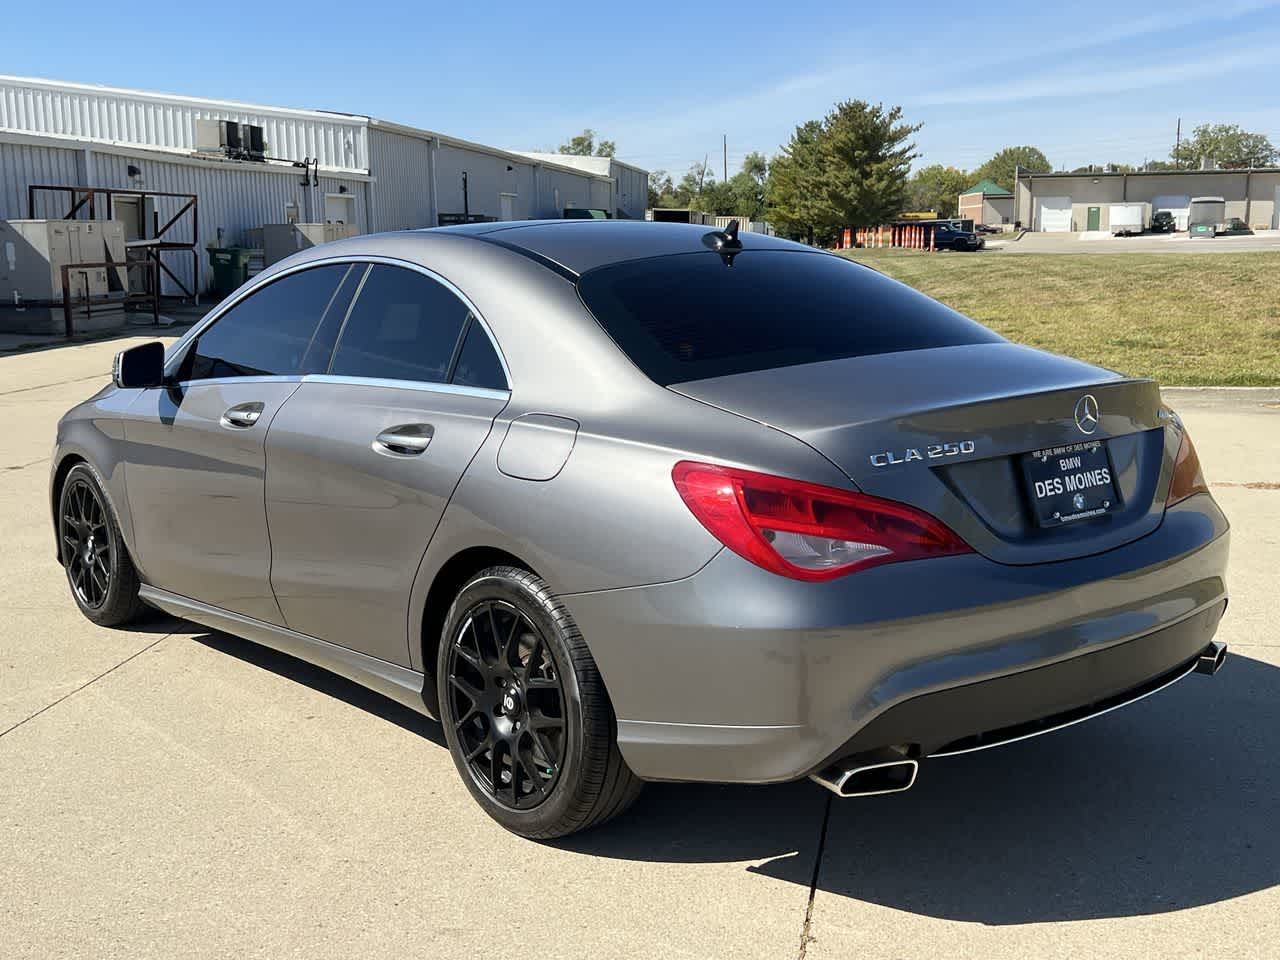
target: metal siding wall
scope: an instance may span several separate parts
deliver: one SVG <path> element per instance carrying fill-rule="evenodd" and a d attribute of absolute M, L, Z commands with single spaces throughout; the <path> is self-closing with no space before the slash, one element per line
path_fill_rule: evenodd
<path fill-rule="evenodd" d="M 522 164 L 443 142 L 438 154 L 437 187 L 439 193 L 438 210 L 443 214 L 463 214 L 463 196 L 461 175 L 465 171 L 468 175 L 468 205 L 470 213 L 497 217 L 501 215 L 500 192 L 517 193 L 516 216 L 530 204 L 528 193 L 521 192 L 521 178 L 518 174 Z M 510 172 L 505 169 L 509 165 L 516 168 Z"/>
<path fill-rule="evenodd" d="M 376 129 L 369 132 L 371 174 L 375 177 L 373 213 L 370 232 L 431 227 L 429 149 L 428 141 Z"/>
<path fill-rule="evenodd" d="M 558 218 L 562 216 L 564 207 L 591 207 L 591 178 L 566 171 L 549 169 L 545 167 L 542 170 L 542 196 L 539 201 L 543 212 L 540 216 L 551 218 Z M 557 207 L 554 190 L 559 189 L 559 203 Z"/>
<path fill-rule="evenodd" d="M 644 213 L 648 199 L 648 178 L 646 173 L 615 165 L 612 169 L 617 185 L 616 206 L 632 219 L 644 219 Z"/>
<path fill-rule="evenodd" d="M 27 199 L 27 187 L 32 184 L 73 184 L 78 182 L 78 150 L 31 146 L 0 141 L 0 219 L 24 219 L 28 216 Z"/>
<path fill-rule="evenodd" d="M 20 132 L 74 137 L 91 141 L 135 144 L 189 152 L 195 149 L 196 118 L 223 119 L 263 126 L 268 156 L 288 160 L 318 157 L 322 166 L 362 173 L 368 166 L 367 124 L 363 118 L 319 117 L 191 102 L 182 99 L 140 95 L 0 80 L 0 128 Z"/>
<path fill-rule="evenodd" d="M 368 232 L 368 215 L 364 182 L 348 180 L 338 177 L 329 177 L 321 175 L 319 179 L 316 216 L 316 222 L 324 222 L 324 194 L 341 194 L 339 186 L 346 186 L 347 194 L 355 199 L 356 218 L 354 224 L 358 233 Z M 282 222 L 278 220 L 270 222 Z"/>

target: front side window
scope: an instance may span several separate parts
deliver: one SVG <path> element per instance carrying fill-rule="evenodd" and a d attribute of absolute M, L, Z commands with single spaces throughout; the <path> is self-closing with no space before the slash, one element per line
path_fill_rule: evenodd
<path fill-rule="evenodd" d="M 372 266 L 338 341 L 329 373 L 334 375 L 427 382 L 446 382 L 457 342 L 469 314 L 469 308 L 444 285 L 416 271 L 380 264 Z"/>
<path fill-rule="evenodd" d="M 343 282 L 353 268 L 346 264 L 313 267 L 269 282 L 230 308 L 197 337 L 187 359 L 189 379 L 296 375 L 322 371 L 329 361 L 328 347 L 317 343 L 317 330 L 332 326 L 332 318 L 344 315 L 352 284 Z"/>

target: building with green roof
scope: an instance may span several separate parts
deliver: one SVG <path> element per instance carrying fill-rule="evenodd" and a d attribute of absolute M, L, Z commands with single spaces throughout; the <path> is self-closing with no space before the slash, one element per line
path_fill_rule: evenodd
<path fill-rule="evenodd" d="M 1002 225 L 1013 221 L 1014 194 L 988 178 L 983 178 L 958 196 L 958 215 L 963 218 L 972 219 L 975 225 Z"/>

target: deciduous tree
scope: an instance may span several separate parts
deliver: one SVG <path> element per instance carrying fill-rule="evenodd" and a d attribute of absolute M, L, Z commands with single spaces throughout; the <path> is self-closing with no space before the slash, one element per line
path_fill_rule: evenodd
<path fill-rule="evenodd" d="M 1020 166 L 1025 170 L 1036 173 L 1050 172 L 1052 167 L 1044 153 L 1034 146 L 1015 146 L 1002 149 L 974 172 L 974 180 L 989 179 L 1005 189 L 1014 191 L 1015 169 Z"/>
<path fill-rule="evenodd" d="M 940 164 L 933 164 L 916 170 L 908 184 L 908 207 L 914 211 L 934 210 L 940 218 L 954 217 L 957 211 L 959 195 L 977 181 L 971 174 L 957 168 Z"/>
<path fill-rule="evenodd" d="M 1204 124 L 1196 127 L 1189 138 L 1183 141 L 1171 154 L 1172 159 L 1182 168 L 1197 168 L 1203 158 L 1212 159 L 1221 167 L 1232 168 L 1273 166 L 1280 162 L 1280 153 L 1264 134 L 1249 132 L 1234 124 Z"/>

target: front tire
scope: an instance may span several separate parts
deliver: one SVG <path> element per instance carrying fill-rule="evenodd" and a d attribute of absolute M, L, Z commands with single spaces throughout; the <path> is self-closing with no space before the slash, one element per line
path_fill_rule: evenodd
<path fill-rule="evenodd" d="M 86 618 L 102 626 L 120 626 L 137 619 L 144 611 L 145 605 L 139 596 L 140 581 L 133 565 L 116 520 L 97 474 L 87 463 L 79 463 L 67 474 L 60 493 L 57 520 L 60 556 L 74 600 Z"/>
<path fill-rule="evenodd" d="M 601 824 L 624 811 L 636 799 L 643 784 L 627 767 L 617 747 L 615 717 L 596 664 L 568 611 L 538 576 L 518 568 L 500 565 L 480 572 L 462 588 L 447 616 L 437 658 L 437 685 L 442 723 L 452 757 L 467 788 L 487 814 L 511 832 L 536 840 L 560 837 Z"/>

